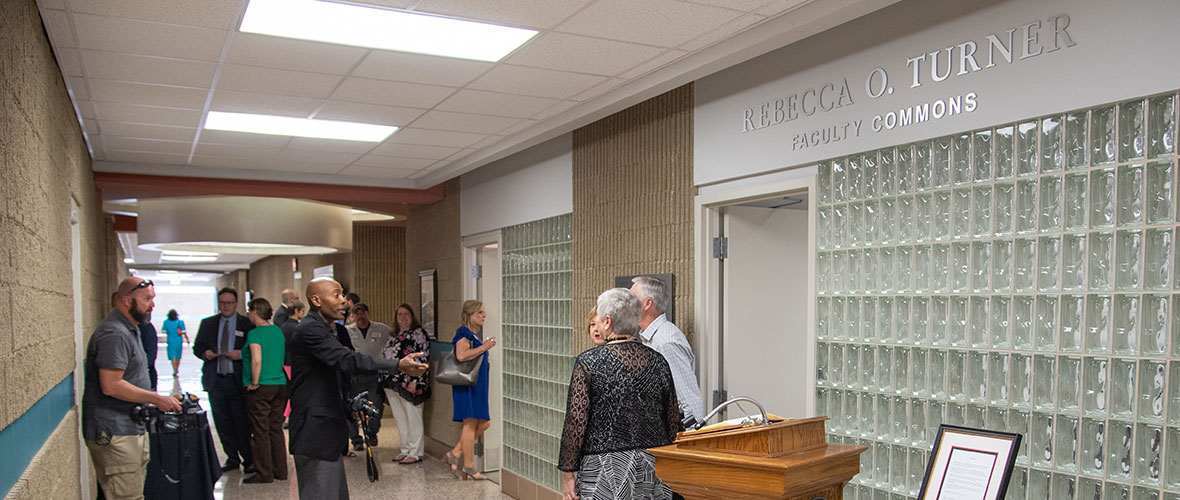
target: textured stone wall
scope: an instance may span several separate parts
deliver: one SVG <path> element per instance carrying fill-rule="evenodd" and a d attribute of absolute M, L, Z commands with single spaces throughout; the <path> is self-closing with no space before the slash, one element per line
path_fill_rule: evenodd
<path fill-rule="evenodd" d="M 370 308 L 371 319 L 394 326 L 396 322 L 395 314 L 397 306 L 403 303 L 411 303 L 407 300 L 406 277 L 406 228 L 386 225 L 358 224 L 354 226 L 353 238 L 354 289 Z M 416 314 L 420 316 L 418 308 L 411 304 Z"/>
<path fill-rule="evenodd" d="M 0 3 L 0 115 L 0 184 L 4 198 L 0 228 L 0 341 L 0 429 L 22 416 L 34 403 L 75 369 L 74 321 L 80 321 L 86 340 L 96 324 L 106 314 L 119 267 L 111 265 L 111 236 L 93 180 L 90 159 L 77 120 L 33 0 L 7 0 Z M 69 498 L 81 495 L 77 475 L 80 442 L 76 439 L 77 414 L 65 419 L 24 474 L 20 493 L 31 498 Z M 81 245 L 82 318 L 74 317 L 71 256 L 71 200 L 77 203 Z"/>
<path fill-rule="evenodd" d="M 272 256 L 260 259 L 252 264 L 247 272 L 240 272 L 244 277 L 235 277 L 234 272 L 218 279 L 218 286 L 234 286 L 242 294 L 246 290 L 253 290 L 255 297 L 265 298 L 276 308 L 281 302 L 281 291 L 286 288 L 294 288 L 300 292 L 301 299 L 304 299 L 306 285 L 314 276 L 314 268 L 330 265 L 334 266 L 334 278 L 341 283 L 347 291 L 354 291 L 353 253 L 340 253 L 339 254 L 294 256 L 302 279 L 296 280 L 291 267 L 292 256 Z M 246 303 L 242 303 L 243 312 Z"/>

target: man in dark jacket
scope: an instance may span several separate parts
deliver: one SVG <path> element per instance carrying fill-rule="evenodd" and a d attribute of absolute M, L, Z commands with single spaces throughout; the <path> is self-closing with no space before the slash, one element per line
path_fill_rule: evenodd
<path fill-rule="evenodd" d="M 348 499 L 348 491 L 340 446 L 347 441 L 348 431 L 347 426 L 348 414 L 340 387 L 340 377 L 345 374 L 399 370 L 412 375 L 420 375 L 428 368 L 421 360 L 423 353 L 415 353 L 399 360 L 376 359 L 345 348 L 337 339 L 331 322 L 345 318 L 346 310 L 342 286 L 328 277 L 310 281 L 305 292 L 310 311 L 300 323 L 291 340 L 292 381 L 289 386 L 291 407 L 289 449 L 294 458 L 300 499 Z"/>
<path fill-rule="evenodd" d="M 225 472 L 244 466 L 246 472 L 252 472 L 252 457 L 250 445 L 250 426 L 245 406 L 245 392 L 243 384 L 243 365 L 241 359 L 241 350 L 246 341 L 246 333 L 253 328 L 253 323 L 237 312 L 238 296 L 237 291 L 231 288 L 223 288 L 217 293 L 219 314 L 205 318 L 201 322 L 193 346 L 193 353 L 204 362 L 202 373 L 202 384 L 208 395 L 214 422 L 227 459 L 221 469 Z"/>

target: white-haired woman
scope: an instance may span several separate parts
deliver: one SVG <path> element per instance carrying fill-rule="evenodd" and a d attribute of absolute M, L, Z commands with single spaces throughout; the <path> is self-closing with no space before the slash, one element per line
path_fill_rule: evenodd
<path fill-rule="evenodd" d="M 563 471 L 563 500 L 670 499 L 673 495 L 669 487 L 654 476 L 654 459 L 645 449 L 672 443 L 680 427 L 680 415 L 669 365 L 658 352 L 636 341 L 642 305 L 628 289 L 616 288 L 602 293 L 597 300 L 597 325 L 607 343 L 584 352 L 576 358 L 568 393 L 567 410 L 560 450 L 558 469 Z"/>

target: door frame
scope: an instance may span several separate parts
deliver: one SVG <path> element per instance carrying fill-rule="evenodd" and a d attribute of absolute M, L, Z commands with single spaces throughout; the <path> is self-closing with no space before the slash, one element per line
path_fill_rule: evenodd
<path fill-rule="evenodd" d="M 713 409 L 713 392 L 723 384 L 722 361 L 723 316 L 728 313 L 728 307 L 722 295 L 722 277 L 720 262 L 712 257 L 712 240 L 722 233 L 722 209 L 726 206 L 783 195 L 808 193 L 807 301 L 806 338 L 808 346 L 806 357 L 807 368 L 805 382 L 811 389 L 805 403 L 806 415 L 815 415 L 816 358 L 815 307 L 816 294 L 815 283 L 817 184 L 817 174 L 811 174 L 759 185 L 747 185 L 727 190 L 719 190 L 694 197 L 694 246 L 696 283 L 694 289 L 694 330 L 697 338 L 694 347 L 697 351 L 698 379 L 707 409 Z"/>
<path fill-rule="evenodd" d="M 462 237 L 463 287 L 463 300 L 478 299 L 479 286 L 478 279 L 471 270 L 479 263 L 478 249 L 495 244 L 500 252 L 501 272 L 502 277 L 503 250 L 501 229 Z M 495 447 L 501 455 L 491 462 L 497 471 L 502 469 L 503 463 L 504 434 L 503 417 L 503 357 L 496 348 L 488 353 L 493 357 L 490 373 L 489 399 L 494 394 L 500 395 L 499 401 L 490 401 L 493 426 L 491 430 L 495 432 L 499 446 Z M 499 323 L 501 335 L 503 330 L 503 281 L 499 282 L 501 310 L 489 313 L 491 320 Z M 488 463 L 487 455 L 488 450 L 485 445 L 483 456 L 477 456 L 477 469 L 487 469 Z M 492 474 L 494 482 L 498 482 L 499 474 Z M 480 443 L 485 443 L 486 439 L 482 437 Z"/>

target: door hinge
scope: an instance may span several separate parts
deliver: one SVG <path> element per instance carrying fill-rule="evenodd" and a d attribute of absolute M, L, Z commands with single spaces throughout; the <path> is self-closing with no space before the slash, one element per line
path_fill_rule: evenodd
<path fill-rule="evenodd" d="M 723 259 L 728 258 L 728 237 L 716 237 L 712 239 L 713 251 L 713 259 Z"/>
<path fill-rule="evenodd" d="M 483 275 L 482 265 L 473 265 L 471 269 L 471 274 L 474 279 L 482 279 Z"/>

